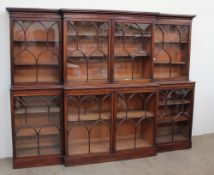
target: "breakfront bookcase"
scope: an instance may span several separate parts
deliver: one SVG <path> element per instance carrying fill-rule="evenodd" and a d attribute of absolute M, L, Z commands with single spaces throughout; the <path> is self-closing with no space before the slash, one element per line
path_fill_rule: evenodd
<path fill-rule="evenodd" d="M 57 10 L 41 9 L 7 8 L 10 15 L 11 70 L 11 112 L 13 147 L 13 160 L 14 168 L 48 165 L 55 164 L 76 165 L 150 156 L 154 155 L 160 151 L 167 151 L 187 148 L 191 148 L 191 138 L 194 90 L 194 82 L 189 81 L 190 48 L 191 36 L 191 25 L 194 15 L 179 15 L 138 12 L 87 10 L 69 10 L 63 9 Z"/>

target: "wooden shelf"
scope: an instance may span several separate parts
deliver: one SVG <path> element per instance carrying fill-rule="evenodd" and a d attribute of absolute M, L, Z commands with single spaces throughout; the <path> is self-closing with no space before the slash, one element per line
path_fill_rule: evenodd
<path fill-rule="evenodd" d="M 118 34 L 114 34 L 115 37 L 129 37 L 133 38 L 131 37 L 136 38 L 151 38 L 152 36 L 152 34 L 148 33 L 150 34 L 146 34 L 146 33 L 142 35 L 140 34 L 125 35 Z M 79 37 L 85 37 L 83 38 L 88 37 L 109 37 L 109 35 L 105 35 L 101 34 L 103 35 L 98 35 L 92 34 L 88 33 L 90 34 L 83 34 L 77 36 Z M 78 37 L 76 36 L 78 35 L 72 34 L 68 34 L 67 37 Z"/>
<path fill-rule="evenodd" d="M 38 78 L 39 80 L 37 81 L 36 79 L 36 75 L 32 76 L 30 76 L 26 78 L 26 76 L 15 77 L 16 86 L 17 85 L 21 85 L 25 84 L 23 85 L 30 84 L 34 84 L 38 85 L 39 84 L 44 84 L 42 85 L 46 84 L 50 85 L 51 84 L 59 84 L 60 82 L 58 78 L 56 79 L 57 78 L 53 76 L 49 77 L 46 77 L 45 74 L 42 78 Z M 48 70 L 50 69 L 46 69 L 44 70 Z"/>
<path fill-rule="evenodd" d="M 78 83 L 76 84 L 81 83 L 79 84 L 83 83 L 81 84 L 88 83 L 92 83 L 97 82 L 102 83 L 106 83 L 110 82 L 108 81 L 106 76 L 104 76 L 100 75 L 98 80 L 98 78 L 97 77 L 99 76 L 94 77 L 93 79 L 91 78 L 89 78 L 87 82 L 86 78 L 82 79 L 79 78 L 79 80 L 77 76 L 73 76 L 73 77 L 70 76 L 68 81 L 67 82 L 71 84 L 74 83 Z"/>
<path fill-rule="evenodd" d="M 155 116 L 150 112 L 148 112 L 141 110 L 137 110 L 135 111 L 129 111 L 128 114 L 128 118 L 131 119 L 135 119 L 144 117 L 151 118 Z M 80 114 L 80 120 L 83 121 L 95 121 L 99 119 L 99 113 L 93 112 L 89 112 L 86 114 Z M 101 115 L 101 119 L 104 120 L 110 120 L 111 113 L 109 112 L 102 112 Z M 68 114 L 68 121 L 71 122 L 78 121 L 78 115 L 76 114 L 77 115 Z M 126 114 L 125 112 L 120 112 L 120 111 L 116 113 L 117 119 L 121 119 L 125 118 Z"/>
<path fill-rule="evenodd" d="M 67 56 L 67 60 L 68 59 L 76 61 L 80 61 L 78 60 L 77 59 L 87 60 L 86 59 L 86 58 L 95 59 L 106 58 L 109 56 L 99 55 L 91 55 L 93 56 L 86 55 L 85 57 L 83 56 Z"/>
<path fill-rule="evenodd" d="M 144 52 L 140 53 L 141 52 L 137 53 L 131 53 L 131 55 L 124 55 L 120 54 L 122 55 L 118 54 L 114 55 L 114 58 L 118 59 L 123 58 L 128 58 L 141 57 L 149 57 L 149 54 Z"/>
<path fill-rule="evenodd" d="M 188 140 L 188 138 L 180 134 L 175 134 L 173 137 L 174 138 L 173 141 L 172 140 L 172 136 L 170 134 L 168 135 L 157 135 L 157 143 L 166 143 L 176 141 L 187 140 Z"/>
<path fill-rule="evenodd" d="M 37 156 L 38 154 L 38 149 L 36 148 L 26 148 L 22 149 L 17 149 L 16 151 L 16 155 L 17 157 L 32 156 Z M 40 155 L 59 154 L 61 153 L 60 148 L 59 146 L 47 146 L 45 147 L 40 147 Z"/>
<path fill-rule="evenodd" d="M 173 105 L 188 104 L 192 103 L 191 102 L 190 100 L 174 99 L 170 99 L 172 100 L 167 100 L 167 103 L 164 102 L 166 101 L 159 101 L 159 106 L 163 106 L 168 105 L 166 106 Z"/>
<path fill-rule="evenodd" d="M 50 44 L 59 43 L 59 41 L 57 40 L 47 40 L 49 41 L 41 40 L 31 40 L 27 41 L 23 40 L 13 40 L 13 42 L 19 44 L 25 43 L 29 43 L 44 44 L 48 44 L 46 43 Z"/>
<path fill-rule="evenodd" d="M 124 35 L 118 34 L 114 34 L 115 37 L 129 37 L 133 38 L 131 37 L 136 38 L 151 38 L 152 36 L 152 34 L 150 33 L 147 33 L 143 34 L 132 34 L 126 35 L 128 34 Z"/>
<path fill-rule="evenodd" d="M 132 78 L 134 79 L 130 78 L 115 78 L 114 80 L 115 82 L 124 81 L 137 81 L 146 82 L 150 82 L 151 80 L 152 79 L 140 78 Z M 119 76 L 114 75 L 117 77 Z"/>
<path fill-rule="evenodd" d="M 167 77 L 166 75 L 164 76 L 159 76 L 161 77 L 154 76 L 154 79 L 158 80 L 157 79 L 162 81 L 163 80 L 169 80 L 173 78 L 177 78 L 180 80 L 178 81 L 183 80 L 185 80 L 189 77 L 185 76 L 180 76 L 182 75 L 178 76 L 180 75 L 175 76 L 171 76 L 171 78 L 167 73 Z"/>
<path fill-rule="evenodd" d="M 116 150 L 120 150 L 133 149 L 134 147 L 134 135 L 128 135 L 130 136 L 126 135 L 128 136 L 117 136 L 116 139 Z M 138 137 L 136 139 L 136 147 L 134 148 L 142 148 L 151 147 L 152 145 L 142 138 Z"/>
<path fill-rule="evenodd" d="M 69 155 L 84 154 L 89 154 L 89 141 L 86 139 L 80 139 L 78 140 L 70 140 L 69 142 L 69 146 L 68 151 L 69 149 Z M 92 139 L 90 143 L 90 153 L 95 153 L 110 152 L 110 138 L 95 138 L 97 139 Z"/>
<path fill-rule="evenodd" d="M 48 67 L 46 68 L 51 67 L 59 67 L 59 64 L 14 64 L 15 67 L 26 67 L 24 68 L 29 67 L 29 68 L 36 67 Z"/>
<path fill-rule="evenodd" d="M 27 111 L 26 113 L 29 114 L 34 114 L 39 113 L 37 114 L 42 113 L 48 113 L 48 107 L 44 107 L 40 106 L 38 107 L 29 107 L 28 106 Z M 60 112 L 60 107 L 56 106 L 52 106 L 49 108 L 49 112 L 52 113 Z M 14 113 L 17 114 L 25 114 L 25 110 L 25 108 L 18 108 L 20 109 L 15 109 Z"/>
<path fill-rule="evenodd" d="M 79 63 L 86 63 L 86 58 L 88 57 L 89 58 L 89 62 L 93 61 L 97 63 L 98 61 L 99 63 L 101 59 L 102 62 L 107 62 L 107 60 L 108 56 L 98 55 L 95 55 L 91 56 L 85 56 L 87 57 L 82 56 L 69 56 L 66 58 L 72 61 L 72 62 Z M 149 57 L 149 55 L 148 54 L 144 55 L 146 54 L 134 54 L 129 56 L 127 55 L 115 55 L 114 57 L 117 62 L 118 58 L 119 60 L 126 61 L 133 61 L 130 59 L 135 58 Z M 76 60 L 79 59 L 81 60 Z M 95 60 L 92 60 L 93 59 Z"/>
<path fill-rule="evenodd" d="M 33 129 L 33 128 L 26 127 L 22 127 L 24 128 L 20 128 L 22 129 L 20 130 L 19 131 L 16 135 L 17 138 L 26 137 L 35 137 L 37 136 L 34 130 Z M 40 132 L 39 136 L 51 136 L 60 135 L 60 131 L 57 128 L 49 126 L 50 127 L 44 127 L 42 131 L 44 132 Z M 40 128 L 36 128 L 36 126 L 34 129 L 38 131 L 39 131 Z M 45 133 L 44 131 L 45 128 Z"/>
<path fill-rule="evenodd" d="M 137 62 L 143 62 L 142 58 L 149 58 L 149 56 L 136 56 L 132 57 L 126 56 L 127 57 L 120 56 L 122 57 L 115 57 L 114 61 L 115 59 L 115 64 L 117 64 L 121 62 L 123 63 L 124 62 L 128 63 L 131 62 L 129 63 L 135 62 L 139 61 Z"/>
<path fill-rule="evenodd" d="M 161 118 L 157 118 L 157 123 L 160 124 L 168 123 L 177 122 L 175 123 L 182 122 L 189 121 L 189 118 L 188 118 L 184 116 L 180 116 L 176 118 L 173 116 L 172 118 L 170 117 L 164 117 L 160 119 Z"/>
<path fill-rule="evenodd" d="M 84 38 L 91 37 L 109 37 L 108 33 L 107 35 L 105 35 L 104 34 L 98 35 L 90 33 L 87 34 L 87 33 L 83 34 L 78 34 L 78 37 Z M 67 34 L 67 37 L 75 37 L 76 39 L 77 35 L 75 34 Z"/>
<path fill-rule="evenodd" d="M 27 139 L 29 138 L 25 138 L 25 139 L 24 143 L 23 140 L 23 138 L 19 138 L 18 140 L 17 138 L 16 144 L 16 148 L 17 150 L 28 149 L 33 149 L 37 148 L 37 142 L 36 138 L 33 143 L 31 140 L 26 140 Z M 60 142 L 55 140 L 54 141 L 51 137 L 45 141 L 40 141 L 40 148 L 55 147 L 60 147 Z M 19 144 L 18 142 L 19 140 Z"/>
<path fill-rule="evenodd" d="M 107 61 L 108 57 L 109 56 L 97 56 L 99 55 L 95 56 L 87 57 L 89 58 L 88 61 L 90 63 L 106 63 L 107 65 L 108 59 Z M 86 64 L 87 62 L 87 61 L 86 57 L 75 57 L 69 56 L 67 61 L 68 63 L 66 64 L 71 64 L 71 62 L 74 63 L 82 63 Z"/>
<path fill-rule="evenodd" d="M 163 41 L 165 42 L 161 41 L 155 42 L 156 45 L 167 44 L 188 44 L 188 41 Z"/>
<path fill-rule="evenodd" d="M 136 110 L 134 111 L 130 111 L 127 113 L 127 117 L 130 119 L 140 118 L 144 117 L 151 118 L 155 116 L 150 112 L 142 110 Z M 125 118 L 126 114 L 126 112 L 122 112 L 120 111 L 116 113 L 117 119 L 121 119 Z"/>
<path fill-rule="evenodd" d="M 154 62 L 155 65 L 168 65 L 166 66 L 171 65 L 185 65 L 188 63 L 184 62 L 170 62 L 172 63 L 168 62 Z"/>
<path fill-rule="evenodd" d="M 82 112 L 80 115 L 80 120 L 83 121 L 95 121 L 99 119 L 99 112 L 95 113 L 97 112 L 88 112 L 84 114 Z M 78 121 L 78 115 L 76 114 L 69 114 L 68 112 L 68 121 L 71 122 Z M 104 120 L 110 120 L 111 112 L 101 112 L 101 119 Z"/>

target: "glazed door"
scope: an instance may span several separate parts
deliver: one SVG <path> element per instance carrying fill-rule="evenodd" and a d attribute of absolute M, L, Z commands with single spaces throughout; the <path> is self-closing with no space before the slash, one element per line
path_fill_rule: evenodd
<path fill-rule="evenodd" d="M 112 117 L 111 112 L 112 96 L 110 93 L 106 93 L 96 94 L 95 92 L 85 91 L 84 94 L 78 94 L 78 92 L 73 94 L 66 95 L 65 101 L 66 109 L 66 135 L 67 155 L 71 156 L 78 155 L 90 155 L 96 153 L 110 153 L 111 131 L 111 125 Z"/>
<path fill-rule="evenodd" d="M 61 155 L 62 151 L 61 144 L 61 97 L 59 94 L 49 95 L 29 95 L 25 96 L 16 94 L 14 94 L 12 98 L 13 113 L 12 113 L 14 144 L 14 150 L 15 157 L 37 156 L 44 155 Z"/>
<path fill-rule="evenodd" d="M 181 141 L 190 140 L 191 134 L 192 113 L 193 103 L 193 89 L 187 88 L 183 88 L 185 89 L 170 89 L 162 90 L 160 91 L 159 100 L 159 108 L 157 122 L 157 143 L 166 143 L 170 142 Z"/>
<path fill-rule="evenodd" d="M 180 79 L 187 79 L 188 77 L 189 55 L 189 36 L 190 26 L 188 25 L 176 25 L 160 24 L 156 24 L 155 27 L 155 37 L 154 70 L 154 78 L 157 79 L 171 79 L 175 78 Z"/>
<path fill-rule="evenodd" d="M 156 91 L 143 92 L 145 91 L 130 92 L 122 91 L 116 94 L 116 110 L 115 114 L 116 136 L 116 151 L 123 150 L 134 150 L 138 148 L 142 148 L 153 147 L 155 143 L 154 142 L 155 127 L 156 105 Z"/>
<path fill-rule="evenodd" d="M 152 77 L 152 33 L 153 35 L 152 28 L 152 24 L 132 21 L 134 22 L 114 21 L 113 40 L 113 44 L 114 42 L 113 48 L 114 52 L 113 53 L 113 69 L 114 67 L 113 79 L 115 82 L 140 81 L 149 81 Z"/>
<path fill-rule="evenodd" d="M 64 24 L 67 30 L 65 36 L 66 46 L 65 65 L 66 75 L 65 79 L 68 84 L 79 83 L 96 83 L 105 82 L 105 83 L 109 81 L 109 38 L 110 22 L 105 20 L 85 19 L 73 19 L 64 22 Z"/>
<path fill-rule="evenodd" d="M 12 54 L 11 58 L 12 74 L 12 84 L 18 85 L 35 84 L 59 84 L 61 81 L 61 55 L 60 44 L 61 40 L 60 38 L 61 22 L 56 20 L 12 20 L 12 24 L 11 45 L 12 49 L 11 50 Z"/>

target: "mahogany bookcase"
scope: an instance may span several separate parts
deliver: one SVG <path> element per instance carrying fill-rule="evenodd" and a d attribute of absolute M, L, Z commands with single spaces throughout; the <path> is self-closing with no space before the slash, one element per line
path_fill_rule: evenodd
<path fill-rule="evenodd" d="M 187 148 L 191 148 L 191 137 L 194 95 L 194 82 L 189 81 L 190 46 L 191 40 L 191 26 L 194 15 L 180 15 L 140 12 L 89 10 L 75 10 L 61 9 L 57 10 L 43 9 L 7 8 L 10 15 L 11 71 L 11 107 L 14 168 L 18 168 L 57 164 L 73 165 L 93 163 L 142 157 L 155 155 L 158 151 L 167 151 Z"/>

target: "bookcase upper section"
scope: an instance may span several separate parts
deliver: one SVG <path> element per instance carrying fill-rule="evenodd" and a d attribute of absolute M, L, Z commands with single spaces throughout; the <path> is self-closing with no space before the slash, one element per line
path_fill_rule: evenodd
<path fill-rule="evenodd" d="M 96 10 L 70 10 L 62 9 L 58 10 L 42 9 L 7 8 L 10 14 L 11 28 L 11 75 L 12 85 L 55 85 L 98 84 L 121 83 L 142 83 L 155 81 L 188 80 L 190 52 L 191 30 L 191 26 L 193 15 L 177 15 L 156 13 Z"/>

